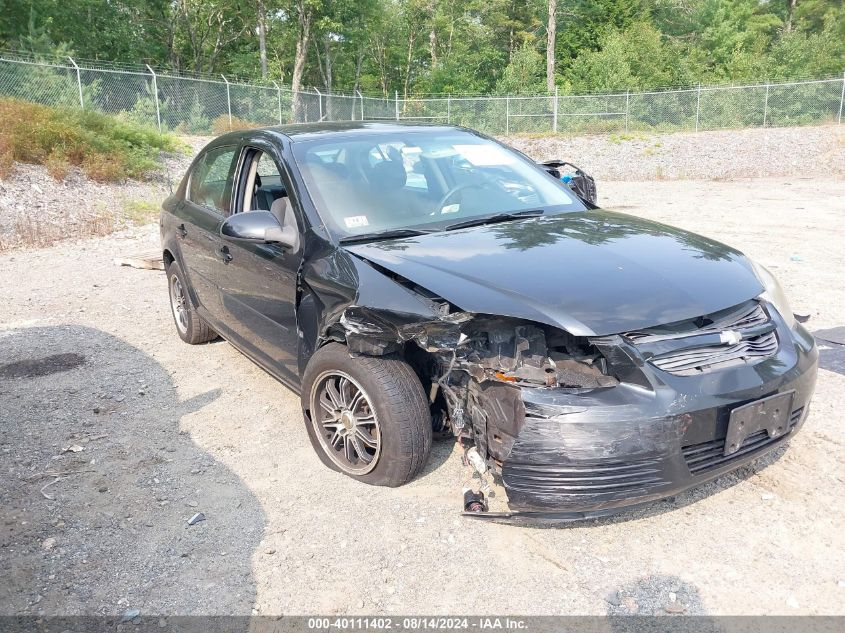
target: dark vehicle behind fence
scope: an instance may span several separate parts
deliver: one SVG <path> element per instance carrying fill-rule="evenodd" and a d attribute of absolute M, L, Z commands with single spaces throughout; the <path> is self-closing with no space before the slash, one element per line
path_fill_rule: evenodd
<path fill-rule="evenodd" d="M 797 322 L 775 277 L 731 247 L 673 227 L 594 208 L 595 183 L 579 169 L 580 184 L 571 188 L 559 180 L 561 162 L 544 166 L 478 133 L 456 127 L 366 123 L 279 127 L 226 134 L 212 142 L 196 158 L 176 193 L 163 204 L 161 231 L 172 309 L 180 338 L 198 344 L 220 335 L 300 395 L 306 430 L 324 464 L 369 484 L 398 486 L 417 476 L 427 460 L 434 430 L 451 434 L 464 445 L 481 481 L 490 476 L 507 491 L 508 513 L 479 512 L 479 516 L 518 520 L 567 520 L 600 515 L 674 494 L 725 473 L 778 447 L 798 430 L 805 419 L 816 379 L 817 355 L 812 336 Z M 483 493 L 469 490 L 467 509 L 485 510 Z"/>

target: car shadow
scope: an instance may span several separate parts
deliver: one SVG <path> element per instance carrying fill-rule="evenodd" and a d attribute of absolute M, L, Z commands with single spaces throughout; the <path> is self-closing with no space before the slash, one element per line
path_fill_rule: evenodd
<path fill-rule="evenodd" d="M 455 449 L 455 439 L 452 435 L 439 436 L 435 434 L 432 443 L 431 451 L 429 457 L 420 473 L 417 475 L 416 480 L 423 478 L 437 470 L 445 464 L 451 457 Z"/>
<path fill-rule="evenodd" d="M 6 578 L 0 585 L 0 614 L 43 616 L 99 615 L 138 622 L 166 614 L 251 614 L 257 593 L 250 558 L 263 538 L 265 516 L 259 501 L 236 475 L 180 431 L 180 418 L 216 400 L 218 389 L 182 401 L 167 371 L 156 361 L 128 343 L 96 329 L 70 325 L 0 331 L 0 395 L 2 424 L 0 496 L 3 508 L 0 538 L 0 564 Z M 246 617 L 232 626 L 248 625 Z"/>

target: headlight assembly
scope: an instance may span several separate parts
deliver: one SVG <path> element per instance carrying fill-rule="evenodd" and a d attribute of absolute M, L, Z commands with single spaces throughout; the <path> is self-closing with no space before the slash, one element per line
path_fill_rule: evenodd
<path fill-rule="evenodd" d="M 792 328 L 795 324 L 795 317 L 784 292 L 780 284 L 771 272 L 763 266 L 755 262 L 751 262 L 758 278 L 764 286 L 764 291 L 758 298 L 764 300 L 775 307 L 789 327 Z"/>

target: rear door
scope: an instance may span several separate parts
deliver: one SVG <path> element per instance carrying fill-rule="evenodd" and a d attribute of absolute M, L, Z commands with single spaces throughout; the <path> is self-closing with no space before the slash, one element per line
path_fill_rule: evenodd
<path fill-rule="evenodd" d="M 224 256 L 222 239 L 219 234 L 220 226 L 232 207 L 232 184 L 239 149 L 236 145 L 209 149 L 196 161 L 191 173 L 184 200 L 176 209 L 176 233 L 188 280 L 195 293 L 202 312 L 216 320 L 222 316 L 215 276 L 217 265 Z"/>
<path fill-rule="evenodd" d="M 223 238 L 230 257 L 224 264 L 217 264 L 216 280 L 219 288 L 227 339 L 233 340 L 258 362 L 288 383 L 298 384 L 298 343 L 296 317 L 296 279 L 301 260 L 301 245 L 297 250 L 283 245 L 229 240 Z M 291 199 L 287 198 L 288 186 L 275 149 L 268 145 L 262 144 L 244 148 L 239 174 L 238 189 L 235 196 L 235 212 L 270 208 L 274 199 L 287 199 L 286 213 L 289 220 L 296 221 L 298 230 L 303 226 Z"/>

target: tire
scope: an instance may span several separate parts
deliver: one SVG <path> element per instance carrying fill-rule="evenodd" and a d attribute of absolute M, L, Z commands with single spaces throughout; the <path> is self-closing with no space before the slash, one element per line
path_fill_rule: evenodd
<path fill-rule="evenodd" d="M 310 441 L 321 460 L 326 466 L 360 481 L 373 485 L 396 487 L 411 481 L 423 468 L 429 456 L 432 443 L 432 427 L 429 406 L 420 380 L 408 364 L 395 357 L 350 356 L 345 345 L 330 343 L 316 351 L 304 372 L 301 396 L 303 411 Z M 332 384 L 337 388 L 334 393 L 353 401 L 351 407 L 335 407 L 329 389 Z M 359 450 L 362 446 L 372 459 L 368 464 L 366 456 L 361 460 L 355 447 L 356 428 L 364 432 L 357 444 Z M 350 442 L 358 462 L 350 463 L 347 447 Z M 320 404 L 321 399 L 335 409 L 334 414 Z M 378 441 L 378 448 L 371 447 L 366 441 Z M 355 389 L 361 392 L 362 398 L 355 401 Z M 342 413 L 336 417 L 337 411 L 346 411 L 346 418 Z M 353 428 L 342 428 L 346 424 L 351 424 Z"/>
<path fill-rule="evenodd" d="M 205 343 L 217 338 L 217 334 L 197 312 L 191 300 L 184 274 L 179 264 L 174 261 L 167 266 L 166 271 L 168 282 L 168 292 L 171 310 L 178 335 L 184 342 L 194 345 Z"/>

